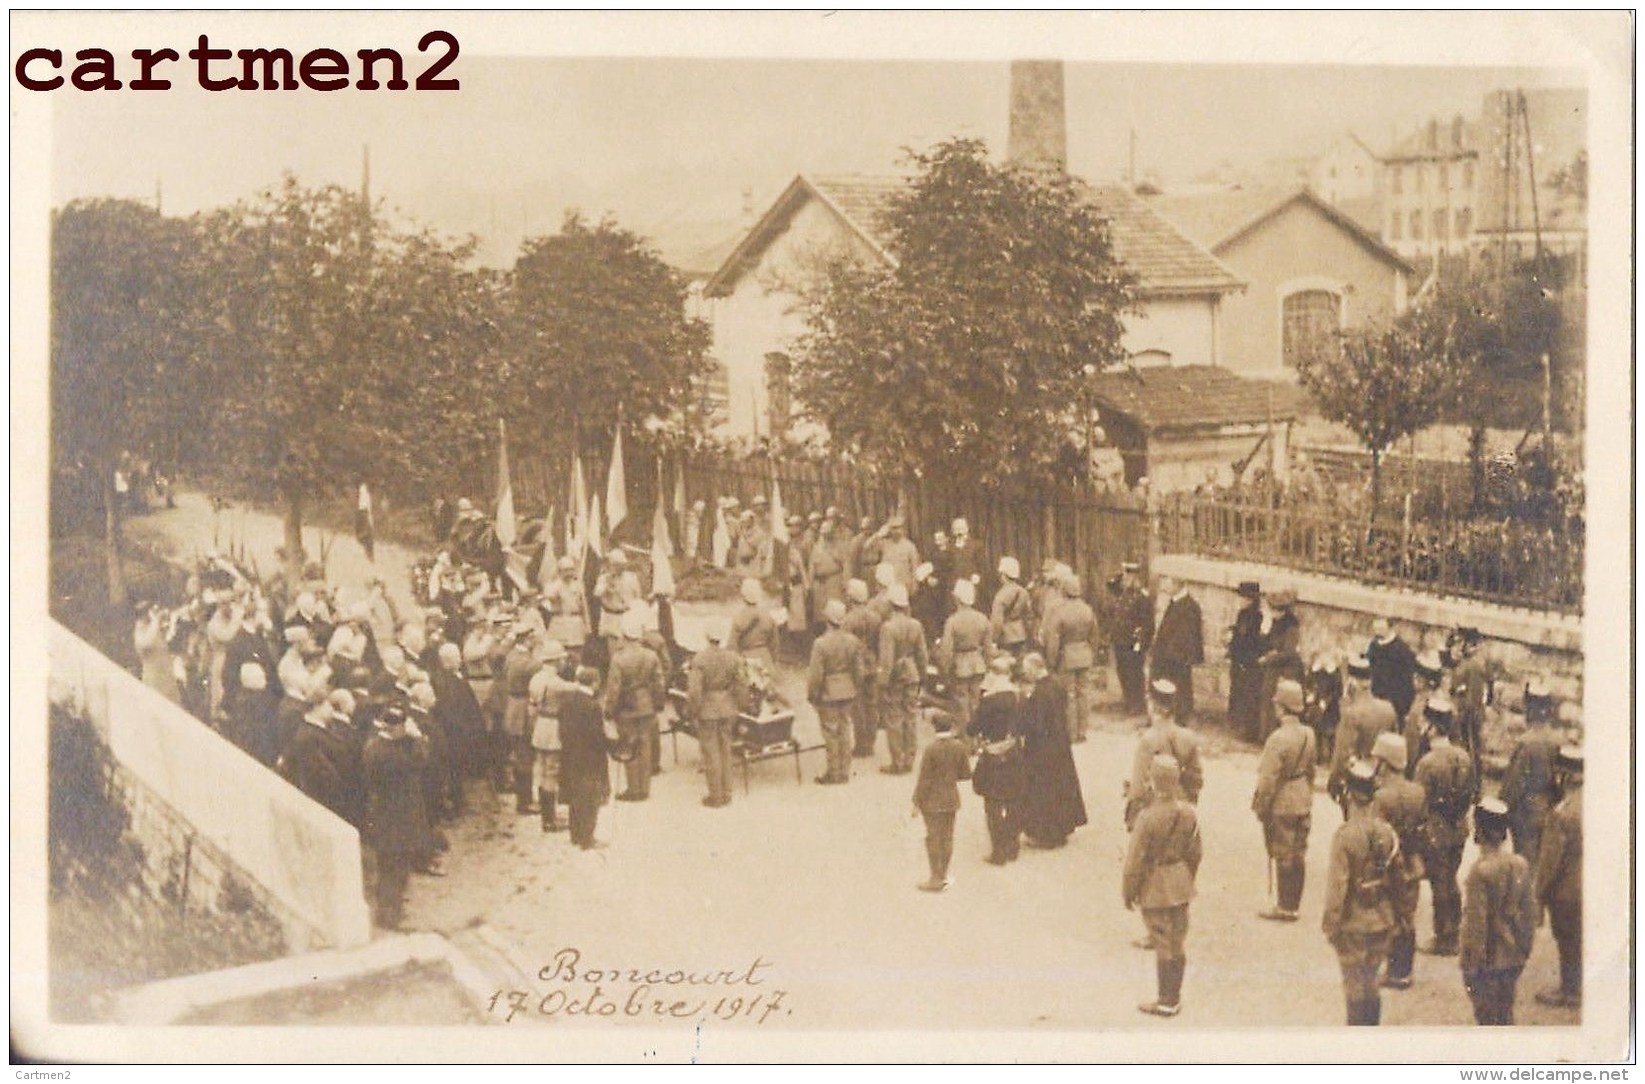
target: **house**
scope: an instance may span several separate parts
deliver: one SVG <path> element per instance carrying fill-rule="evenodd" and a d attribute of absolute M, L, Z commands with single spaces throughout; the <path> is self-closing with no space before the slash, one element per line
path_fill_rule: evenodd
<path fill-rule="evenodd" d="M 1305 183 L 1322 201 L 1343 212 L 1373 234 L 1380 231 L 1382 224 L 1380 181 L 1381 164 L 1375 152 L 1355 134 L 1348 132 L 1337 137 L 1309 164 Z"/>
<path fill-rule="evenodd" d="M 1412 265 L 1353 218 L 1309 190 L 1220 189 L 1154 197 L 1150 203 L 1159 214 L 1212 253 L 1249 284 L 1246 290 L 1223 301 L 1220 363 L 1238 374 L 1266 379 L 1293 375 L 1298 354 L 1341 330 L 1388 322 L 1405 308 L 1414 273 Z"/>
<path fill-rule="evenodd" d="M 1458 115 L 1443 125 L 1436 118 L 1395 145 L 1382 159 L 1384 218 L 1382 237 L 1396 252 L 1410 260 L 1426 261 L 1453 254 L 1467 254 L 1474 229 L 1482 164 L 1478 125 Z"/>

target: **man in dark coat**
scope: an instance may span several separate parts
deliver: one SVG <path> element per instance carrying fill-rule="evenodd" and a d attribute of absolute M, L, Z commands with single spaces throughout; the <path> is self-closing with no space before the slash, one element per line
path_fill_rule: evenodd
<path fill-rule="evenodd" d="M 388 708 L 377 718 L 377 734 L 368 740 L 361 754 L 362 772 L 366 795 L 365 835 L 376 856 L 377 874 L 375 896 L 376 921 L 384 929 L 398 929 L 401 923 L 404 893 L 412 866 L 428 853 L 432 836 L 423 789 L 423 775 L 427 761 L 426 743 L 409 733 L 406 713 L 398 706 Z"/>
<path fill-rule="evenodd" d="M 1228 651 L 1230 670 L 1228 717 L 1230 727 L 1237 735 L 1254 740 L 1260 728 L 1262 677 L 1258 661 L 1262 653 L 1260 585 L 1253 581 L 1243 581 L 1236 591 L 1247 602 L 1238 612 L 1230 632 Z"/>
<path fill-rule="evenodd" d="M 1273 703 L 1273 695 L 1280 680 L 1289 679 L 1300 683 L 1304 676 L 1300 647 L 1300 621 L 1294 610 L 1298 598 L 1293 588 L 1281 588 L 1268 597 L 1270 614 L 1263 631 L 1262 654 L 1258 661 L 1262 671 L 1263 687 L 1261 705 L 1262 710 L 1260 739 L 1264 740 L 1278 726 L 1278 715 Z"/>
<path fill-rule="evenodd" d="M 1115 602 L 1111 639 L 1114 655 L 1116 672 L 1122 689 L 1124 709 L 1129 717 L 1144 714 L 1146 710 L 1145 670 L 1144 661 L 1151 646 L 1154 628 L 1153 600 L 1142 586 L 1139 564 L 1127 562 L 1122 565 L 1124 578 L 1120 596 Z"/>
<path fill-rule="evenodd" d="M 612 744 L 605 730 L 601 705 L 595 694 L 599 672 L 589 667 L 580 667 L 575 674 L 576 687 L 563 694 L 560 704 L 561 773 L 560 788 L 569 808 L 569 830 L 571 842 L 583 850 L 604 847 L 594 837 L 599 810 L 609 794 L 609 778 L 607 760 Z"/>
<path fill-rule="evenodd" d="M 981 686 L 982 696 L 967 733 L 980 747 L 973 779 L 973 790 L 983 798 L 991 848 L 987 861 L 992 864 L 1003 865 L 1018 858 L 1021 832 L 1017 812 L 1023 789 L 1023 751 L 1022 702 L 1011 676 L 1012 656 L 1002 654 L 993 660 Z"/>
<path fill-rule="evenodd" d="M 913 800 L 914 813 L 925 819 L 927 833 L 926 842 L 930 875 L 927 881 L 918 885 L 922 891 L 941 892 L 951 883 L 947 875 L 953 851 L 954 826 L 960 802 L 958 782 L 971 779 L 969 753 L 965 744 L 954 732 L 955 721 L 949 713 L 937 711 L 930 715 L 935 737 L 922 753 Z"/>
<path fill-rule="evenodd" d="M 1552 1007 L 1579 1008 L 1582 1002 L 1582 891 L 1583 869 L 1582 789 L 1585 759 L 1582 747 L 1568 744 L 1560 748 L 1556 761 L 1562 799 L 1546 819 L 1536 867 L 1535 898 L 1548 915 L 1551 931 L 1557 945 L 1560 968 L 1560 986 L 1535 994 L 1538 1003 Z"/>
<path fill-rule="evenodd" d="M 1050 678 L 1044 658 L 1036 652 L 1024 656 L 1021 676 L 1030 689 L 1023 707 L 1023 756 L 1024 784 L 1020 823 L 1031 847 L 1054 848 L 1064 846 L 1071 831 L 1089 822 L 1068 736 L 1066 721 L 1066 697 L 1060 685 Z"/>
<path fill-rule="evenodd" d="M 483 740 L 485 736 L 485 720 L 483 710 L 470 683 L 462 673 L 462 650 L 456 643 L 445 643 L 439 646 L 436 667 L 430 674 L 430 682 L 436 698 L 433 714 L 448 744 L 450 769 L 455 777 L 452 785 L 457 813 L 463 812 L 465 800 L 461 780 L 480 773 Z"/>
<path fill-rule="evenodd" d="M 1151 649 L 1151 678 L 1170 680 L 1177 688 L 1176 712 L 1178 722 L 1187 724 L 1193 714 L 1194 706 L 1192 667 L 1204 662 L 1203 635 L 1203 619 L 1199 604 L 1187 591 L 1186 585 L 1179 585 L 1169 577 L 1161 576 L 1158 587 L 1159 593 L 1169 600 L 1160 618 Z"/>
<path fill-rule="evenodd" d="M 1387 701 L 1394 706 L 1397 718 L 1403 723 L 1409 713 L 1415 697 L 1415 681 L 1416 659 L 1412 649 L 1394 632 L 1386 619 L 1377 618 L 1372 625 L 1373 636 L 1364 652 L 1371 668 L 1370 695 Z"/>
<path fill-rule="evenodd" d="M 354 709 L 353 695 L 341 689 L 318 703 L 306 713 L 282 755 L 283 772 L 304 794 L 344 819 L 348 819 L 351 795 L 346 791 L 350 760 L 353 754 L 349 741 L 343 730 L 349 726 L 349 713 Z"/>

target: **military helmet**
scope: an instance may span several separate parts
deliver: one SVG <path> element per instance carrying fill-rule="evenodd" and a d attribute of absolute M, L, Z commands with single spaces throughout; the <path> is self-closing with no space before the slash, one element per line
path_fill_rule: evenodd
<path fill-rule="evenodd" d="M 1369 802 L 1375 795 L 1377 781 L 1375 765 L 1370 760 L 1354 759 L 1348 766 L 1346 773 L 1346 793 L 1351 797 Z"/>

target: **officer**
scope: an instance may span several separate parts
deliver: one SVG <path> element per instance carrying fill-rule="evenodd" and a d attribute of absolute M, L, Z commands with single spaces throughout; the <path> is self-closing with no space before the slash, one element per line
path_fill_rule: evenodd
<path fill-rule="evenodd" d="M 1563 738 L 1551 725 L 1554 713 L 1553 699 L 1546 684 L 1536 680 L 1525 687 L 1523 702 L 1527 728 L 1516 742 L 1503 778 L 1500 794 L 1509 811 L 1509 825 L 1515 851 L 1535 867 L 1543 824 L 1554 803 L 1554 763 Z"/>
<path fill-rule="evenodd" d="M 1397 732 L 1399 723 L 1393 708 L 1386 700 L 1369 695 L 1364 688 L 1370 674 L 1369 664 L 1363 655 L 1349 659 L 1345 684 L 1345 696 L 1328 775 L 1327 790 L 1331 797 L 1343 806 L 1345 819 L 1348 811 L 1344 793 L 1348 766 L 1354 761 L 1369 759 L 1377 737 L 1384 733 Z"/>
<path fill-rule="evenodd" d="M 622 626 L 622 643 L 612 658 L 604 693 L 604 705 L 607 717 L 615 720 L 619 736 L 624 745 L 635 750 L 633 757 L 625 763 L 626 789 L 616 797 L 623 802 L 648 800 L 652 773 L 651 760 L 658 727 L 658 713 L 666 694 L 662 665 L 655 653 L 641 643 L 645 631 L 643 615 L 635 611 L 625 614 Z"/>
<path fill-rule="evenodd" d="M 1061 597 L 1049 614 L 1042 631 L 1045 655 L 1065 693 L 1069 739 L 1071 743 L 1083 742 L 1089 717 L 1091 694 L 1091 677 L 1095 662 L 1095 645 L 1098 633 L 1095 613 L 1084 599 L 1080 578 L 1069 571 L 1057 584 Z"/>
<path fill-rule="evenodd" d="M 694 724 L 702 755 L 704 773 L 708 792 L 701 804 L 711 808 L 723 807 L 731 802 L 730 779 L 731 736 L 738 714 L 742 662 L 737 655 L 724 646 L 727 634 L 723 624 L 715 619 L 705 627 L 706 647 L 692 658 L 688 678 L 687 713 Z"/>
<path fill-rule="evenodd" d="M 993 654 L 989 621 L 975 608 L 976 588 L 970 578 L 955 581 L 952 592 L 956 608 L 944 622 L 940 639 L 939 664 L 954 693 L 957 723 L 962 733 L 968 728 L 980 698 L 980 686 L 987 669 L 987 660 Z"/>
<path fill-rule="evenodd" d="M 1179 786 L 1181 771 L 1177 760 L 1168 755 L 1154 757 L 1148 765 L 1150 800 L 1137 818 L 1123 868 L 1123 901 L 1128 910 L 1140 907 L 1155 952 L 1158 990 L 1156 1000 L 1139 1004 L 1141 1013 L 1172 1018 L 1180 1012 L 1180 998 L 1186 963 L 1184 943 L 1195 880 L 1203 853 L 1195 805 L 1184 799 Z"/>
<path fill-rule="evenodd" d="M 1123 695 L 1124 710 L 1128 716 L 1143 714 L 1147 709 L 1145 697 L 1144 660 L 1151 645 L 1154 623 L 1153 604 L 1140 579 L 1140 565 L 1126 561 L 1122 564 L 1123 580 L 1121 593 L 1115 604 L 1115 621 L 1111 632 L 1116 671 Z"/>
<path fill-rule="evenodd" d="M 1150 800 L 1150 766 L 1156 756 L 1168 756 L 1175 760 L 1180 770 L 1179 785 L 1188 802 L 1196 802 L 1204 780 L 1197 739 L 1192 731 L 1175 722 L 1176 689 L 1173 683 L 1161 678 L 1151 684 L 1148 713 L 1149 725 L 1140 735 L 1133 762 L 1133 771 L 1126 790 L 1125 822 L 1128 830 L 1132 829 L 1137 816 Z"/>
<path fill-rule="evenodd" d="M 516 799 L 516 812 L 523 814 L 539 813 L 532 790 L 532 778 L 535 753 L 530 744 L 532 715 L 530 704 L 530 685 L 541 666 L 532 625 L 522 621 L 516 623 L 510 633 L 512 642 L 502 666 L 502 683 L 506 691 L 506 704 L 503 716 L 503 732 L 507 745 L 506 755 Z"/>
<path fill-rule="evenodd" d="M 1468 749 L 1472 758 L 1476 774 L 1480 774 L 1485 709 L 1490 697 L 1490 679 L 1486 663 L 1478 651 L 1482 636 L 1476 629 L 1465 627 L 1457 630 L 1454 636 L 1458 660 L 1451 675 L 1450 698 L 1455 706 L 1459 738 Z"/>
<path fill-rule="evenodd" d="M 1265 844 L 1274 869 L 1278 897 L 1276 906 L 1259 914 L 1262 919 L 1285 922 L 1296 922 L 1305 880 L 1307 841 L 1310 829 L 1317 744 L 1315 733 L 1303 724 L 1304 694 L 1299 683 L 1283 679 L 1276 687 L 1275 704 L 1281 724 L 1267 739 L 1259 762 L 1257 783 L 1251 806 L 1263 826 Z"/>
<path fill-rule="evenodd" d="M 743 659 L 756 661 L 769 669 L 774 666 L 774 653 L 777 640 L 777 628 L 766 608 L 764 592 L 759 580 L 749 576 L 742 581 L 740 591 L 743 604 L 732 620 L 728 636 L 728 647 Z"/>
<path fill-rule="evenodd" d="M 1377 778 L 1375 766 L 1366 761 L 1354 761 L 1344 775 L 1344 791 L 1349 816 L 1333 835 L 1322 928 L 1337 954 L 1343 978 L 1348 1026 L 1375 1026 L 1380 1023 L 1381 1001 L 1376 979 L 1388 955 L 1389 941 L 1396 922 L 1392 900 L 1399 848 L 1396 832 L 1373 810 Z"/>
<path fill-rule="evenodd" d="M 605 567 L 597 578 L 594 595 L 601 609 L 599 632 L 607 641 L 607 649 L 614 654 L 620 645 L 624 618 L 628 611 L 642 599 L 643 593 L 638 576 L 629 566 L 626 553 L 614 544 L 605 557 Z"/>
<path fill-rule="evenodd" d="M 1405 738 L 1389 731 L 1379 735 L 1373 745 L 1372 758 L 1377 770 L 1377 785 L 1374 800 L 1375 811 L 1396 832 L 1400 851 L 1394 863 L 1396 874 L 1391 902 L 1394 908 L 1395 926 L 1390 936 L 1387 973 L 1381 985 L 1391 989 L 1402 990 L 1411 987 L 1415 948 L 1415 922 L 1423 873 L 1422 862 L 1421 830 L 1427 814 L 1426 795 L 1421 786 L 1404 777 L 1408 760 Z"/>
<path fill-rule="evenodd" d="M 825 785 L 843 784 L 849 781 L 852 743 L 851 712 L 861 690 L 864 658 L 860 642 L 842 627 L 846 617 L 845 605 L 837 599 L 825 603 L 823 616 L 828 630 L 812 645 L 808 675 L 808 697 L 818 714 L 826 750 L 827 770 L 815 782 Z"/>
<path fill-rule="evenodd" d="M 1546 908 L 1560 961 L 1560 986 L 1536 994 L 1537 1002 L 1553 1007 L 1576 1008 L 1582 1003 L 1582 792 L 1584 753 L 1580 745 L 1561 746 L 1556 759 L 1556 782 L 1562 797 L 1547 819 L 1538 856 L 1536 895 L 1540 907 Z"/>
<path fill-rule="evenodd" d="M 847 614 L 842 628 L 856 639 L 863 660 L 861 668 L 862 674 L 857 701 L 852 708 L 855 737 L 853 755 L 857 757 L 872 757 L 879 727 L 879 710 L 877 680 L 878 645 L 881 619 L 869 604 L 868 586 L 862 579 L 851 579 L 846 585 Z"/>
<path fill-rule="evenodd" d="M 887 588 L 886 597 L 893 609 L 890 618 L 881 626 L 878 665 L 878 683 L 883 691 L 882 720 L 887 732 L 890 763 L 880 769 L 884 774 L 900 775 L 912 772 L 916 750 L 916 712 L 921 683 L 930 663 L 924 630 L 909 614 L 909 593 L 900 582 Z"/>
<path fill-rule="evenodd" d="M 1460 937 L 1460 961 L 1463 983 L 1472 1003 L 1477 1025 L 1512 1026 L 1516 985 L 1531 951 L 1537 919 L 1532 873 L 1524 856 L 1507 852 L 1503 846 L 1508 834 L 1508 808 L 1500 799 L 1486 799 L 1474 808 L 1475 840 L 1481 850 L 1466 879 Z"/>
<path fill-rule="evenodd" d="M 1019 660 L 1026 648 L 1033 616 L 1032 598 L 1020 582 L 1020 564 L 1014 556 L 1001 557 L 998 567 L 1001 583 L 992 600 L 990 622 L 993 642 L 1002 650 Z"/>
<path fill-rule="evenodd" d="M 1422 837 L 1425 874 L 1431 885 L 1434 939 L 1422 948 L 1425 953 L 1442 956 L 1456 955 L 1461 911 L 1461 897 L 1457 878 L 1467 837 L 1467 814 L 1478 788 L 1467 752 L 1454 744 L 1455 718 L 1449 699 L 1431 697 L 1424 709 L 1429 749 L 1416 766 L 1414 781 L 1424 789 L 1426 808 Z"/>

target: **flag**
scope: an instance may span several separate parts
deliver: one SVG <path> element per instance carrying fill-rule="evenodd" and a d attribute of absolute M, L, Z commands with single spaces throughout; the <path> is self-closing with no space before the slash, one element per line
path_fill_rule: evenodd
<path fill-rule="evenodd" d="M 627 517 L 626 484 L 620 414 L 614 439 L 614 446 L 608 474 L 605 510 L 608 528 L 613 532 Z"/>
<path fill-rule="evenodd" d="M 771 525 L 771 533 L 774 540 L 785 544 L 790 541 L 787 529 L 786 517 L 783 506 L 778 480 L 773 472 L 772 498 L 770 503 Z"/>
<path fill-rule="evenodd" d="M 568 499 L 568 513 L 565 526 L 566 536 L 566 553 L 580 560 L 587 535 L 588 494 L 579 452 L 574 452 Z"/>
<path fill-rule="evenodd" d="M 555 579 L 557 568 L 557 559 L 554 546 L 554 511 L 552 507 L 544 519 L 541 534 L 542 546 L 537 558 L 538 562 L 535 579 L 539 588 L 546 588 Z"/>
<path fill-rule="evenodd" d="M 500 439 L 498 467 L 498 481 L 495 524 L 495 534 L 504 547 L 511 547 L 517 539 L 517 524 L 507 450 L 505 421 L 499 418 L 499 433 Z"/>
<path fill-rule="evenodd" d="M 667 510 L 663 501 L 663 466 L 659 458 L 658 467 L 658 476 L 657 499 L 654 510 L 653 523 L 653 551 L 660 549 L 667 556 L 672 557 L 676 552 L 671 538 L 667 515 Z"/>
<path fill-rule="evenodd" d="M 729 527 L 725 519 L 725 509 L 721 500 L 716 500 L 714 512 L 714 524 L 711 538 L 712 558 L 715 567 L 723 569 L 727 567 L 730 547 Z"/>
<path fill-rule="evenodd" d="M 671 564 L 673 548 L 668 529 L 665 510 L 659 499 L 653 519 L 653 537 L 651 553 L 652 571 L 652 594 L 672 597 L 675 592 L 675 582 Z"/>
<path fill-rule="evenodd" d="M 592 497 L 588 514 L 584 544 L 585 550 L 590 550 L 598 557 L 603 557 L 606 548 L 603 537 L 600 498 L 598 494 Z"/>

